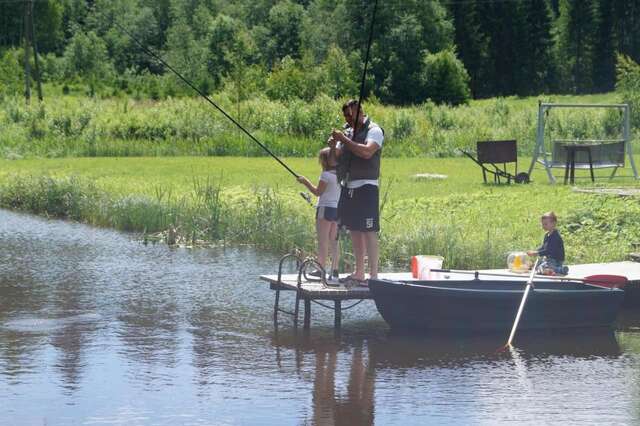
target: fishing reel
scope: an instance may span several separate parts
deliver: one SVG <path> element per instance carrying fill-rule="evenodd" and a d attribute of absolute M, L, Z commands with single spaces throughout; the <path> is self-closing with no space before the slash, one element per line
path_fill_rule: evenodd
<path fill-rule="evenodd" d="M 299 192 L 300 196 L 310 205 L 313 207 L 313 204 L 310 196 L 309 193 L 303 192 Z"/>

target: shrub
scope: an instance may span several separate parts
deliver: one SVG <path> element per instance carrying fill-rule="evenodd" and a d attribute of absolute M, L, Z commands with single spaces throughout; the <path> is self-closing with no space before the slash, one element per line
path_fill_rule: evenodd
<path fill-rule="evenodd" d="M 298 66 L 295 60 L 289 57 L 285 57 L 275 69 L 268 76 L 266 84 L 266 93 L 271 99 L 278 100 L 290 100 L 296 98 L 302 98 L 302 95 L 305 91 L 305 77 L 304 73 Z"/>
<path fill-rule="evenodd" d="M 415 123 L 414 119 L 410 115 L 403 111 L 396 115 L 393 125 L 392 129 L 392 139 L 403 139 L 412 136 L 415 130 Z"/>
<path fill-rule="evenodd" d="M 625 102 L 629 103 L 631 107 L 631 123 L 636 129 L 640 129 L 640 66 L 629 57 L 625 55 L 617 55 L 617 75 L 616 90 L 621 93 Z"/>
<path fill-rule="evenodd" d="M 470 78 L 463 64 L 456 56 L 452 50 L 444 50 L 434 54 L 427 54 L 424 60 L 423 81 L 426 98 L 430 99 L 437 103 L 445 103 L 456 105 L 467 103 L 470 98 L 470 93 L 469 84 Z"/>
<path fill-rule="evenodd" d="M 22 68 L 20 62 L 22 58 L 23 54 L 21 49 L 9 49 L 3 52 L 0 52 L 0 97 L 20 93 L 23 87 L 23 79 Z"/>
<path fill-rule="evenodd" d="M 309 101 L 313 100 L 317 95 L 328 92 L 328 81 L 323 69 L 312 64 L 309 58 L 301 62 L 299 62 L 287 56 L 280 63 L 269 75 L 266 82 L 266 93 L 271 99 L 278 100 L 282 100 L 303 99 Z"/>
<path fill-rule="evenodd" d="M 109 60 L 105 43 L 102 38 L 92 31 L 87 32 L 77 31 L 67 46 L 64 53 L 65 69 L 65 76 L 69 79 L 78 78 L 88 82 L 91 95 L 94 95 L 97 88 L 104 84 L 109 84 L 114 74 L 114 70 L 112 65 Z"/>

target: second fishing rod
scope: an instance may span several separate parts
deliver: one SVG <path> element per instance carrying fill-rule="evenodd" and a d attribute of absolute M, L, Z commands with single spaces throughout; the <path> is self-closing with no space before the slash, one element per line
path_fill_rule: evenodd
<path fill-rule="evenodd" d="M 186 84 L 208 102 L 235 125 L 254 142 L 259 145 L 262 149 L 282 166 L 292 175 L 296 178 L 300 176 L 295 172 L 277 156 L 265 145 L 261 142 L 235 119 L 226 112 L 206 94 L 192 83 L 157 54 L 145 46 L 134 36 L 120 24 L 114 21 L 114 25 L 131 39 L 142 50 L 151 57 L 155 59 L 172 72 Z"/>

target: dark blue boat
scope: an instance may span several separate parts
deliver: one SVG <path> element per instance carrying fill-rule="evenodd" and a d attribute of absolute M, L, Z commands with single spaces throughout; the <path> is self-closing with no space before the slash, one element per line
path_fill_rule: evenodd
<path fill-rule="evenodd" d="M 521 281 L 476 279 L 467 281 L 409 281 L 369 280 L 369 286 L 378 310 L 387 323 L 394 329 L 441 330 L 464 332 L 509 332 L 525 289 L 525 282 Z M 577 282 L 543 282 L 534 282 L 535 287 L 530 292 L 518 329 L 523 330 L 539 330 L 610 327 L 615 320 L 624 298 L 624 290 L 598 287 Z"/>

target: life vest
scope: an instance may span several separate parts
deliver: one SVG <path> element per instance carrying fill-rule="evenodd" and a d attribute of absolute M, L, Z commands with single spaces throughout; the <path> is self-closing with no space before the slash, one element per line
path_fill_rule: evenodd
<path fill-rule="evenodd" d="M 382 150 L 381 146 L 369 159 L 365 159 L 354 154 L 347 149 L 344 149 L 341 155 L 338 159 L 338 165 L 336 170 L 339 181 L 345 183 L 356 180 L 375 180 L 379 178 L 380 172 L 380 163 Z M 355 142 L 361 144 L 365 144 L 369 131 L 375 128 L 380 128 L 384 135 L 384 130 L 368 118 L 354 137 L 352 128 L 347 128 L 346 135 Z"/>

